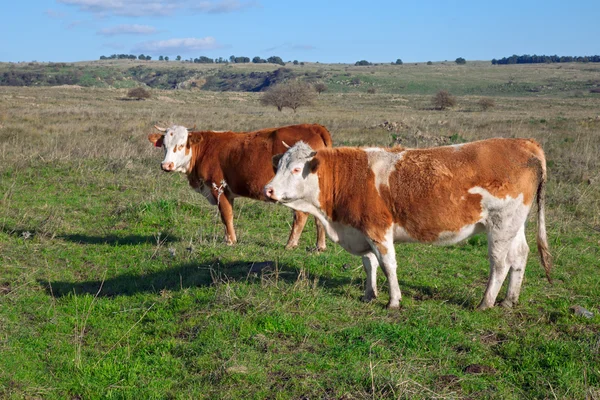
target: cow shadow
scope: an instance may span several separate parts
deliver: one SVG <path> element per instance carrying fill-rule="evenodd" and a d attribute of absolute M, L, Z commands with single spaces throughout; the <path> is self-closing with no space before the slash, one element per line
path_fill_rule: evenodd
<path fill-rule="evenodd" d="M 92 245 L 106 244 L 111 245 L 135 245 L 150 244 L 165 243 L 177 242 L 181 240 L 178 237 L 168 233 L 166 233 L 158 237 L 154 235 L 129 235 L 121 236 L 112 234 L 101 236 L 78 234 L 71 234 L 57 235 L 57 238 L 76 243 Z"/>
<path fill-rule="evenodd" d="M 46 290 L 47 294 L 57 298 L 73 294 L 77 295 L 89 294 L 101 297 L 130 296 L 142 293 L 159 293 L 164 290 L 177 291 L 199 287 L 207 287 L 229 282 L 246 282 L 266 280 L 271 282 L 280 281 L 288 283 L 294 283 L 303 280 L 313 280 L 312 276 L 306 277 L 305 273 L 297 268 L 271 262 L 235 262 L 222 264 L 218 259 L 203 263 L 186 263 L 173 268 L 138 275 L 132 274 L 124 274 L 103 280 L 93 280 L 78 282 L 38 280 L 38 284 Z M 334 278 L 323 276 L 318 276 L 318 286 L 333 287 L 340 287 L 351 283 L 351 278 Z"/>
<path fill-rule="evenodd" d="M 405 296 L 409 297 L 418 302 L 433 300 L 441 301 L 455 305 L 468 310 L 473 310 L 478 304 L 477 299 L 469 295 L 465 292 L 461 293 L 454 292 L 450 293 L 442 288 L 417 284 L 402 280 L 399 280 L 400 289 L 402 290 L 403 297 Z"/>

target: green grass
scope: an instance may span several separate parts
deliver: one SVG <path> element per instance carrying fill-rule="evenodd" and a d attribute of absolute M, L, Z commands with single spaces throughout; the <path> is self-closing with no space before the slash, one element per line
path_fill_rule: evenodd
<path fill-rule="evenodd" d="M 97 164 L 50 163 L 34 163 L 29 169 L 5 175 L 0 188 L 5 195 L 0 247 L 1 278 L 0 347 L 3 363 L 0 372 L 0 391 L 3 397 L 84 398 L 286 398 L 313 397 L 386 398 L 473 397 L 512 398 L 556 396 L 578 398 L 597 393 L 600 386 L 598 297 L 600 290 L 598 237 L 575 231 L 560 239 L 550 230 L 551 244 L 556 256 L 555 285 L 547 284 L 535 253 L 530 257 L 520 306 L 511 311 L 496 309 L 481 313 L 473 310 L 482 295 L 487 277 L 486 238 L 477 236 L 461 246 L 445 248 L 420 245 L 397 246 L 400 284 L 404 297 L 400 311 L 385 310 L 386 291 L 371 305 L 360 302 L 364 278 L 359 260 L 332 244 L 324 254 L 306 253 L 315 236 L 310 222 L 299 250 L 282 251 L 290 220 L 290 212 L 282 207 L 241 200 L 235 205 L 240 243 L 233 248 L 222 244 L 222 228 L 214 209 L 190 194 L 182 176 L 157 175 L 156 180 L 136 189 L 147 201 L 131 202 L 135 178 L 120 177 L 118 186 L 107 171 L 83 177 L 73 172 L 76 168 L 93 171 Z M 569 308 L 577 303 L 597 314 L 590 320 L 573 315 Z M 252 262 L 273 261 L 276 267 L 258 274 L 249 273 Z M 484 373 L 471 373 L 476 364 Z"/>
<path fill-rule="evenodd" d="M 494 98 L 496 106 L 485 112 L 478 111 L 477 96 L 457 95 L 458 107 L 441 112 L 431 109 L 430 94 L 365 94 L 362 82 L 355 92 L 319 94 L 316 104 L 293 113 L 262 107 L 256 94 L 153 90 L 148 101 L 121 101 L 127 90 L 96 88 L 0 88 L 0 398 L 88 399 L 103 398 L 337 398 L 489 398 L 502 399 L 545 398 L 600 399 L 600 173 L 598 99 L 590 96 L 573 97 L 559 90 L 542 95 L 525 92 Z M 297 250 L 284 251 L 292 214 L 284 207 L 239 199 L 235 203 L 235 223 L 239 244 L 230 248 L 223 243 L 224 230 L 215 208 L 190 189 L 184 176 L 161 173 L 158 165 L 162 154 L 145 139 L 153 124 L 197 124 L 200 129 L 248 130 L 303 122 L 317 122 L 329 127 L 336 145 L 426 145 L 462 142 L 496 136 L 537 138 L 543 145 L 548 158 L 547 224 L 554 261 L 553 286 L 546 281 L 535 250 L 535 217 L 527 227 L 531 250 L 519 306 L 513 309 L 474 310 L 484 293 L 488 272 L 486 237 L 477 236 L 458 246 L 397 245 L 398 275 L 403 297 L 400 311 L 387 311 L 387 282 L 379 272 L 380 297 L 369 305 L 360 301 L 366 279 L 359 260 L 329 241 L 327 251 L 316 255 L 305 250 L 315 244 L 314 222 L 310 220 Z M 520 67 L 505 69 L 472 65 L 472 79 L 452 84 L 481 87 L 512 76 L 517 81 L 554 79 L 557 73 L 568 82 L 573 71 L 545 66 L 539 71 Z M 398 66 L 410 83 L 438 89 L 438 66 Z M 358 74 L 366 85 L 393 66 L 367 67 L 306 65 L 313 72 L 330 67 L 336 74 Z M 570 308 L 579 305 L 595 314 L 590 320 L 575 314 Z M 252 264 L 269 261 L 272 267 L 254 274 Z M 383 121 L 401 122 L 395 132 L 379 126 Z M 107 64 L 106 68 L 128 68 L 133 65 Z M 250 72 L 245 65 L 233 69 Z"/>

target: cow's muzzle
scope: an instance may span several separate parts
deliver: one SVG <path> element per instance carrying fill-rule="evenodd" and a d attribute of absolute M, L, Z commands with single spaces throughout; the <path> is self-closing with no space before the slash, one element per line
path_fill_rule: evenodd
<path fill-rule="evenodd" d="M 274 188 L 272 186 L 268 185 L 264 187 L 264 194 L 266 198 L 274 201 L 278 201 L 279 200 L 275 194 Z"/>
<path fill-rule="evenodd" d="M 161 163 L 161 169 L 166 172 L 172 172 L 175 168 L 175 167 L 173 162 L 170 162 L 166 163 Z"/>

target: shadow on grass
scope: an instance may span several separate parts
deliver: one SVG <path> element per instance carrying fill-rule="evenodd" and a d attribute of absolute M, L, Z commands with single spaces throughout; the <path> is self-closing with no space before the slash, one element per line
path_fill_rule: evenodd
<path fill-rule="evenodd" d="M 56 297 L 62 297 L 71 294 L 90 294 L 102 297 L 109 297 L 123 295 L 127 296 L 145 292 L 157 293 L 164 289 L 174 291 L 197 287 L 207 287 L 225 282 L 240 282 L 244 281 L 253 282 L 263 279 L 273 282 L 277 280 L 292 284 L 304 278 L 312 284 L 312 276 L 307 278 L 295 268 L 279 264 L 275 273 L 275 264 L 270 262 L 255 263 L 251 262 L 240 262 L 221 264 L 217 259 L 206 263 L 188 263 L 172 268 L 140 275 L 124 274 L 103 281 L 99 280 L 80 282 L 73 282 L 57 281 L 51 282 L 38 280 L 38 284 L 44 288 L 49 295 Z M 351 284 L 351 277 L 338 279 L 320 276 L 318 280 L 320 286 L 335 287 Z M 262 270 L 257 270 L 256 265 L 262 265 Z"/>
<path fill-rule="evenodd" d="M 158 240 L 162 243 L 168 243 L 180 241 L 178 237 L 170 234 L 162 235 L 159 237 L 152 235 L 131 235 L 121 236 L 112 234 L 103 236 L 95 236 L 79 234 L 66 234 L 64 235 L 58 235 L 57 238 L 75 243 L 95 245 L 96 244 L 123 245 L 157 244 Z"/>

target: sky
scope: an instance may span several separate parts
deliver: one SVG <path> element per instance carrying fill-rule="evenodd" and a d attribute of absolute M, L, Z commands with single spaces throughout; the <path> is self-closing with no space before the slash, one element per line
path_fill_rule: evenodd
<path fill-rule="evenodd" d="M 406 62 L 445 61 L 462 57 L 468 60 L 489 60 L 514 54 L 563 55 L 579 56 L 600 54 L 600 0 L 504 0 L 500 1 L 478 0 L 408 0 L 384 1 L 346 0 L 60 0 L 3 0 L 0 30 L 0 62 L 36 61 L 67 62 L 96 60 L 103 55 L 120 54 L 149 55 L 156 59 L 161 55 L 174 59 L 178 55 L 186 59 L 202 56 L 228 58 L 232 55 L 265 58 L 278 55 L 285 61 L 293 60 L 327 63 L 352 63 L 363 59 L 372 62 L 392 62 L 399 58 Z"/>

